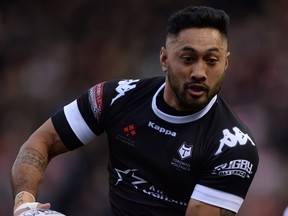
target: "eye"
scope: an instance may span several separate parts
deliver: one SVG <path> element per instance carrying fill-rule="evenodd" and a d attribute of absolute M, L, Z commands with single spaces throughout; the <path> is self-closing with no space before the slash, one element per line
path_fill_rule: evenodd
<path fill-rule="evenodd" d="M 191 62 L 192 61 L 192 57 L 188 56 L 183 57 L 184 60 L 188 62 Z"/>
<path fill-rule="evenodd" d="M 189 63 L 193 62 L 194 59 L 190 56 L 182 56 L 181 59 L 182 57 L 182 61 L 183 59 L 185 63 Z"/>
<path fill-rule="evenodd" d="M 207 58 L 206 60 L 207 64 L 212 65 L 212 66 L 216 64 L 218 61 L 218 59 L 216 58 Z"/>

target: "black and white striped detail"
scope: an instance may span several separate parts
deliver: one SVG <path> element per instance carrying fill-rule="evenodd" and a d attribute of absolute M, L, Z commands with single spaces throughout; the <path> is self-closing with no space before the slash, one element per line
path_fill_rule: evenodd
<path fill-rule="evenodd" d="M 91 142 L 96 136 L 96 135 L 89 127 L 81 114 L 77 104 L 77 100 L 76 100 L 71 103 L 65 106 L 64 109 L 64 113 L 67 121 L 72 130 L 79 140 L 85 145 Z"/>

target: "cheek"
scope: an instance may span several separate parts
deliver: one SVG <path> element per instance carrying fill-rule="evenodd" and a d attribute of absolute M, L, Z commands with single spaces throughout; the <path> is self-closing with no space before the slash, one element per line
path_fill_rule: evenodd
<path fill-rule="evenodd" d="M 175 76 L 179 79 L 189 79 L 190 71 L 191 70 L 187 67 L 183 66 L 184 65 L 179 62 L 175 61 L 174 62 L 167 64 L 167 69 L 169 74 L 170 73 L 174 76 Z"/>
<path fill-rule="evenodd" d="M 172 81 L 173 79 L 174 84 L 180 85 L 179 84 L 187 81 L 188 78 L 189 80 L 189 75 L 183 71 L 183 68 L 179 67 L 178 68 L 175 64 L 173 68 L 171 65 L 168 65 L 167 71 L 166 74 Z"/>
<path fill-rule="evenodd" d="M 224 73 L 220 73 L 214 76 L 210 77 L 210 82 L 211 88 L 217 89 L 219 90 L 222 84 L 224 77 Z"/>

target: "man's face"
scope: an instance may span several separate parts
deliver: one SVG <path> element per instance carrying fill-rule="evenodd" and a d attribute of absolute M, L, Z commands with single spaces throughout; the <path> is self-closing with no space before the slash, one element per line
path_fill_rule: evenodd
<path fill-rule="evenodd" d="M 177 110 L 182 111 L 189 111 L 196 112 L 203 108 L 213 97 L 220 90 L 224 76 L 224 73 L 228 65 L 227 40 L 222 36 L 218 30 L 211 28 L 190 28 L 181 31 L 177 37 L 171 36 L 168 37 L 166 43 L 166 48 L 162 48 L 160 54 L 160 62 L 163 70 L 166 74 L 166 83 L 164 93 L 164 99 L 168 104 Z"/>

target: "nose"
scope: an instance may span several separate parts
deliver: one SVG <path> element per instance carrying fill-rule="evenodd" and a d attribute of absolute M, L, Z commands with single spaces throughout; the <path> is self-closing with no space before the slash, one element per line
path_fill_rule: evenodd
<path fill-rule="evenodd" d="M 206 80 L 207 76 L 206 71 L 206 67 L 204 62 L 199 60 L 200 61 L 195 62 L 192 67 L 191 70 L 190 77 L 192 80 L 201 81 L 202 81 L 202 82 Z"/>

